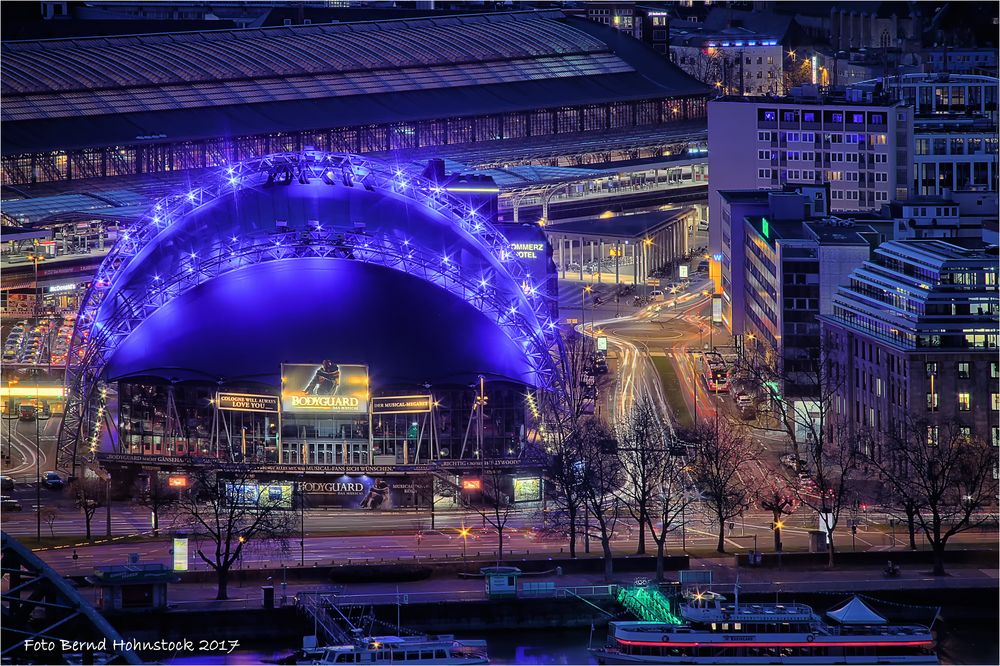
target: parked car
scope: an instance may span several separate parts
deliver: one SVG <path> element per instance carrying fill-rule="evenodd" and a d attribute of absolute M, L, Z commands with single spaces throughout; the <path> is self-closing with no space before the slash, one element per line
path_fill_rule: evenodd
<path fill-rule="evenodd" d="M 0 492 L 4 493 L 8 493 L 13 492 L 15 484 L 14 479 L 11 477 L 5 475 L 0 477 Z"/>
<path fill-rule="evenodd" d="M 42 483 L 45 487 L 56 490 L 64 487 L 65 481 L 59 473 L 55 471 L 47 471 L 44 475 Z"/>
<path fill-rule="evenodd" d="M 664 293 L 662 290 L 656 289 L 650 292 L 649 297 L 651 301 L 664 301 Z"/>
<path fill-rule="evenodd" d="M 0 496 L 0 510 L 5 511 L 13 511 L 18 512 L 22 511 L 22 506 L 18 500 L 5 496 Z"/>

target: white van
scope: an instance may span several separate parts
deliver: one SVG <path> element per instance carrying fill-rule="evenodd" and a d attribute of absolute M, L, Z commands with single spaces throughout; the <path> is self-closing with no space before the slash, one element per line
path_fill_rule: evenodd
<path fill-rule="evenodd" d="M 650 300 L 655 302 L 658 301 L 662 301 L 665 299 L 664 292 L 658 289 L 655 289 L 650 292 L 649 296 Z"/>

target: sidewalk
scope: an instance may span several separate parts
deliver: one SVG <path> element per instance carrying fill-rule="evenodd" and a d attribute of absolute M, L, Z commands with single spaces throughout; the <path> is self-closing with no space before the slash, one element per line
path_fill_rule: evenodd
<path fill-rule="evenodd" d="M 484 581 L 478 578 L 436 577 L 419 581 L 402 583 L 386 582 L 339 585 L 318 577 L 314 580 L 292 581 L 283 588 L 280 579 L 266 580 L 249 572 L 241 579 L 237 572 L 231 576 L 228 590 L 231 598 L 225 601 L 215 600 L 216 588 L 215 583 L 179 583 L 170 585 L 168 594 L 172 610 L 214 610 L 262 608 L 262 585 L 273 584 L 275 588 L 275 603 L 279 605 L 284 594 L 287 604 L 293 603 L 293 597 L 300 592 L 328 592 L 349 597 L 354 603 L 377 604 L 485 601 Z M 842 593 L 924 589 L 997 588 L 998 572 L 972 567 L 952 567 L 946 577 L 936 577 L 930 574 L 929 568 L 904 570 L 899 578 L 887 579 L 877 570 L 868 567 L 798 570 L 736 569 L 719 560 L 710 558 L 694 558 L 691 562 L 691 570 L 705 569 L 713 572 L 713 588 L 725 594 L 731 594 L 733 585 L 738 582 L 742 593 Z M 525 576 L 521 582 L 554 582 L 557 587 L 603 586 L 608 584 L 631 585 L 639 578 L 652 579 L 651 572 L 647 574 L 630 573 L 613 575 L 609 582 L 599 574 L 581 574 Z M 80 593 L 92 601 L 97 593 L 94 588 L 82 588 Z M 667 581 L 678 582 L 678 571 L 667 572 Z"/>

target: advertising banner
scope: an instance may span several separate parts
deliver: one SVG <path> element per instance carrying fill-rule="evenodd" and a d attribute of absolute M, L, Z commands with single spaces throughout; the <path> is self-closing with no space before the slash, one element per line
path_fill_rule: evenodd
<path fill-rule="evenodd" d="M 226 483 L 226 496 L 237 505 L 246 506 L 258 506 L 266 508 L 292 509 L 294 505 L 294 486 L 290 483 L 261 484 L 255 483 Z"/>
<path fill-rule="evenodd" d="M 386 510 L 430 503 L 431 482 L 430 477 L 382 476 L 344 476 L 334 478 L 312 478 L 301 483 L 307 506 L 334 506 L 339 508 L 369 510 L 369 511 Z"/>
<path fill-rule="evenodd" d="M 174 571 L 188 571 L 188 539 L 185 537 L 177 537 L 173 539 L 173 561 L 172 563 Z"/>
<path fill-rule="evenodd" d="M 396 396 L 372 397 L 372 414 L 392 414 L 423 413 L 430 412 L 432 407 L 433 401 L 432 396 L 428 395 L 415 395 L 411 396 Z"/>
<path fill-rule="evenodd" d="M 284 413 L 322 414 L 364 414 L 368 412 L 369 395 L 368 366 L 337 364 L 325 359 L 321 364 L 282 364 L 282 387 L 281 402 Z"/>
<path fill-rule="evenodd" d="M 596 351 L 606 352 L 608 348 L 608 340 L 606 336 L 598 336 L 596 339 Z"/>
<path fill-rule="evenodd" d="M 689 276 L 689 266 L 686 264 L 679 264 L 679 279 L 687 279 Z"/>
<path fill-rule="evenodd" d="M 712 296 L 712 323 L 722 323 L 723 321 L 722 296 L 717 294 Z"/>
<path fill-rule="evenodd" d="M 251 412 L 279 412 L 279 401 L 277 396 L 234 393 L 218 393 L 216 397 L 216 404 L 220 410 Z"/>
<path fill-rule="evenodd" d="M 533 476 L 535 477 L 515 477 L 513 480 L 513 500 L 515 503 L 522 502 L 535 502 L 541 500 L 541 477 Z"/>

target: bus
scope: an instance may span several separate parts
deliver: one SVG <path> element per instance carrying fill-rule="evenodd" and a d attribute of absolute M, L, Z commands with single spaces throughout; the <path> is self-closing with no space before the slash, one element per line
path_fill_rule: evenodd
<path fill-rule="evenodd" d="M 706 355 L 703 358 L 703 370 L 705 381 L 709 391 L 717 393 L 724 393 L 729 392 L 729 372 L 725 363 L 720 356 Z"/>

